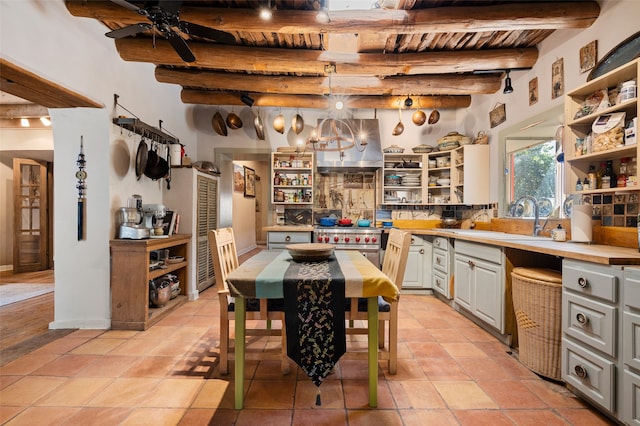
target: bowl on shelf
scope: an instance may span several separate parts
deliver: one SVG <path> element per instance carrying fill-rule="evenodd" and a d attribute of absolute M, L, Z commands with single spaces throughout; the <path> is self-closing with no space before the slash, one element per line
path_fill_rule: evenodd
<path fill-rule="evenodd" d="M 437 157 L 436 160 L 436 165 L 438 168 L 449 167 L 450 165 L 450 157 L 447 157 L 443 156 L 441 157 Z"/>
<path fill-rule="evenodd" d="M 441 178 L 442 179 L 437 179 L 436 183 L 441 186 L 449 186 L 451 182 L 451 179 Z"/>
<path fill-rule="evenodd" d="M 412 148 L 412 151 L 415 153 L 428 153 L 432 152 L 435 148 L 433 146 L 424 144 L 422 144 Z"/>
<path fill-rule="evenodd" d="M 396 145 L 392 145 L 383 149 L 383 153 L 403 153 L 405 149 Z"/>

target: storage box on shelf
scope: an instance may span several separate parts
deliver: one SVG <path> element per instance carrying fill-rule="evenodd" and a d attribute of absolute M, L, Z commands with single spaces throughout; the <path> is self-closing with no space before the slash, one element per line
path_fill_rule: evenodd
<path fill-rule="evenodd" d="M 625 113 L 625 118 L 622 124 L 626 127 L 627 123 L 635 118 L 637 123 L 639 106 L 637 97 L 620 101 L 605 109 L 598 111 L 585 106 L 585 101 L 603 89 L 608 92 L 625 82 L 633 80 L 640 81 L 640 59 L 636 59 L 610 72 L 583 85 L 568 93 L 565 98 L 565 120 L 566 124 L 563 141 L 563 148 L 566 162 L 565 173 L 566 193 L 608 193 L 624 191 L 640 191 L 640 185 L 637 167 L 627 172 L 631 175 L 627 182 L 631 185 L 619 186 L 612 182 L 611 188 L 601 188 L 583 187 L 580 191 L 575 186 L 579 178 L 583 182 L 588 175 L 590 166 L 599 168 L 601 162 L 612 161 L 614 173 L 618 173 L 622 159 L 629 159 L 631 163 L 637 163 L 639 148 L 636 137 L 632 137 L 632 132 L 627 132 L 629 137 L 621 138 L 625 131 L 618 131 L 615 137 L 611 135 L 601 138 L 597 144 L 592 136 L 591 150 L 589 148 L 588 137 L 594 123 L 602 115 L 621 113 Z"/>
<path fill-rule="evenodd" d="M 179 234 L 160 239 L 130 240 L 120 239 L 110 240 L 111 254 L 111 305 L 112 312 L 111 329 L 145 330 L 179 306 L 187 301 L 186 290 L 188 284 L 189 246 L 191 235 L 187 234 Z M 154 308 L 149 306 L 149 281 L 170 273 L 176 275 L 180 283 L 181 293 L 162 307 Z M 158 250 L 169 250 L 169 257 L 182 258 L 182 261 L 167 264 L 164 268 L 152 269 L 150 263 L 151 253 Z"/>
<path fill-rule="evenodd" d="M 313 192 L 314 178 L 314 157 L 313 153 L 280 152 L 272 152 L 271 157 L 272 170 L 271 177 L 271 202 L 275 204 L 312 204 L 314 200 Z"/>

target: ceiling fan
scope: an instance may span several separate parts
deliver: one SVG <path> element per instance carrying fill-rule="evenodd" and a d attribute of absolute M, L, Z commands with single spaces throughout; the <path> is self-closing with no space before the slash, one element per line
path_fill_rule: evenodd
<path fill-rule="evenodd" d="M 195 56 L 183 38 L 174 28 L 184 33 L 208 39 L 217 42 L 227 44 L 235 44 L 235 37 L 229 33 L 185 21 L 179 21 L 179 11 L 182 1 L 169 1 L 165 0 L 155 1 L 145 1 L 143 8 L 124 0 L 111 0 L 112 2 L 131 10 L 147 18 L 152 23 L 138 23 L 105 33 L 107 37 L 118 39 L 130 36 L 153 29 L 158 29 L 169 42 L 174 49 L 185 62 L 195 62 Z M 155 31 L 154 33 L 154 48 L 155 46 Z"/>

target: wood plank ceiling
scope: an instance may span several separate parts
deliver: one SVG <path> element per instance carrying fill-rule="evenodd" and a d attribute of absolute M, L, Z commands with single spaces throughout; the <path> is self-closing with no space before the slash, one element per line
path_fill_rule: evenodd
<path fill-rule="evenodd" d="M 408 95 L 423 108 L 464 108 L 470 105 L 471 94 L 490 94 L 501 90 L 505 70 L 532 68 L 538 57 L 537 45 L 557 29 L 589 27 L 599 16 L 600 8 L 596 1 L 469 0 L 378 0 L 375 8 L 364 10 L 328 10 L 329 22 L 317 20 L 318 11 L 332 0 L 222 0 L 218 1 L 183 1 L 179 10 L 180 21 L 193 23 L 230 33 L 235 39 L 234 44 L 224 44 L 180 32 L 195 56 L 195 62 L 184 62 L 160 32 L 156 32 L 155 48 L 151 30 L 115 40 L 115 47 L 124 61 L 156 63 L 155 77 L 158 81 L 182 86 L 181 99 L 186 104 L 241 105 L 240 95 L 247 94 L 260 106 L 326 108 L 331 97 L 342 97 L 351 108 L 396 108 Z M 72 16 L 96 19 L 105 25 L 105 32 L 143 22 L 149 23 L 147 18 L 113 1 L 76 1 L 65 2 Z M 272 18 L 264 21 L 258 17 L 260 6 L 271 5 Z M 142 9 L 146 2 L 130 2 Z M 105 37 L 105 44 L 114 42 Z"/>

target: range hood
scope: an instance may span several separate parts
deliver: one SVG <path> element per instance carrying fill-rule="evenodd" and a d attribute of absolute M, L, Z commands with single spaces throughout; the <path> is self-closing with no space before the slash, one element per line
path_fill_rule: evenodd
<path fill-rule="evenodd" d="M 383 157 L 380 137 L 379 124 L 377 119 L 344 119 L 351 128 L 356 136 L 362 132 L 366 135 L 367 144 L 365 149 L 360 152 L 361 147 L 355 147 L 341 151 L 325 151 L 319 150 L 315 151 L 317 169 L 318 173 L 329 173 L 333 171 L 339 172 L 352 171 L 374 171 L 383 167 Z"/>

